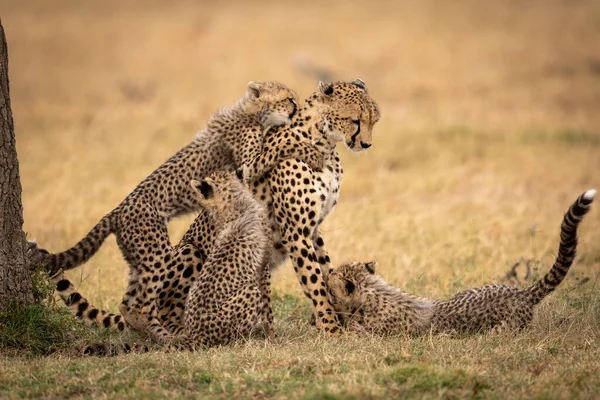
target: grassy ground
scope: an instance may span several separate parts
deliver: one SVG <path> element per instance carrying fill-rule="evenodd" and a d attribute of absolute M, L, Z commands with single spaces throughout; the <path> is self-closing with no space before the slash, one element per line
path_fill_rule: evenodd
<path fill-rule="evenodd" d="M 468 287 L 498 281 L 521 255 L 537 261 L 536 277 L 551 265 L 557 247 L 560 218 L 570 203 L 587 188 L 600 188 L 600 3 L 593 1 L 474 2 L 260 2 L 180 2 L 170 7 L 158 2 L 92 2 L 2 1 L 2 20 L 9 43 L 11 90 L 21 171 L 26 231 L 48 250 L 61 250 L 75 243 L 143 178 L 190 139 L 215 109 L 240 97 L 248 80 L 278 79 L 297 89 L 303 98 L 315 90 L 319 74 L 341 79 L 363 78 L 382 108 L 382 120 L 375 129 L 374 146 L 359 156 L 340 148 L 346 173 L 339 205 L 324 225 L 326 243 L 334 263 L 355 259 L 378 259 L 381 273 L 390 281 L 418 294 L 441 298 Z M 273 342 L 255 341 L 197 354 L 150 353 L 102 360 L 82 358 L 74 351 L 61 350 L 48 357 L 22 357 L 0 353 L 0 397 L 224 397 L 356 398 L 373 397 L 597 398 L 600 394 L 600 205 L 596 205 L 582 226 L 579 257 L 561 288 L 540 306 L 532 327 L 520 335 L 486 335 L 464 339 L 429 337 L 416 340 L 345 335 L 337 339 L 324 338 L 307 325 L 309 311 L 289 264 L 274 275 L 278 339 Z M 95 304 L 115 310 L 125 287 L 126 267 L 111 238 L 96 257 L 69 275 Z M 190 221 L 189 217 L 171 224 L 174 241 L 182 235 Z"/>

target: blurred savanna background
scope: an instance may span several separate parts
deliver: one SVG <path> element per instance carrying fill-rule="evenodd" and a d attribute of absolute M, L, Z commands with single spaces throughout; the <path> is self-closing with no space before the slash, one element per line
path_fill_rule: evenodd
<path fill-rule="evenodd" d="M 195 136 L 214 110 L 241 97 L 249 80 L 279 80 L 294 88 L 303 99 L 315 91 L 319 80 L 363 79 L 382 112 L 371 149 L 358 155 L 339 145 L 345 173 L 339 205 L 324 223 L 325 240 L 333 262 L 377 259 L 383 277 L 413 293 L 442 298 L 463 289 L 501 280 L 520 257 L 531 260 L 532 277 L 526 278 L 522 267 L 516 284 L 526 286 L 550 268 L 557 250 L 560 221 L 569 204 L 586 189 L 600 189 L 600 2 L 596 1 L 276 1 L 130 1 L 0 0 L 0 14 L 9 45 L 9 73 L 23 195 L 25 231 L 44 248 L 58 252 L 76 243 L 146 176 Z M 436 337 L 416 339 L 346 335 L 332 340 L 307 325 L 310 312 L 289 262 L 273 276 L 278 337 L 274 342 L 254 341 L 200 354 L 149 353 L 103 360 L 82 358 L 74 352 L 28 360 L 5 359 L 0 367 L 0 396 L 24 397 L 219 396 L 228 397 L 487 397 L 592 398 L 600 396 L 600 204 L 595 205 L 581 228 L 579 257 L 562 286 L 540 306 L 532 327 L 517 335 L 485 335 L 463 339 Z M 111 237 L 91 261 L 67 275 L 95 305 L 116 311 L 125 287 L 127 266 Z M 175 244 L 192 221 L 192 216 L 173 221 L 169 229 Z"/>

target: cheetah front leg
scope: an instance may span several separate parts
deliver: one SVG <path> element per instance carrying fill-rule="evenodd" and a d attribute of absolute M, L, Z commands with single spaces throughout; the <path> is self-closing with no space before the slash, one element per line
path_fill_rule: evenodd
<path fill-rule="evenodd" d="M 288 188 L 283 188 L 277 191 L 279 195 L 274 197 L 273 202 L 274 213 L 278 222 L 283 244 L 290 256 L 298 279 L 305 295 L 311 300 L 316 318 L 316 326 L 328 334 L 337 334 L 341 327 L 336 319 L 334 310 L 330 303 L 326 292 L 327 288 L 325 282 L 312 239 L 318 223 L 316 213 L 309 208 L 302 206 L 305 214 L 293 216 L 299 212 L 298 207 L 292 207 L 286 199 L 286 195 L 292 190 Z M 307 196 L 307 200 L 301 198 L 296 200 L 298 204 L 317 204 L 313 194 L 307 191 L 302 195 Z M 324 243 L 320 246 L 323 257 L 328 258 Z"/>
<path fill-rule="evenodd" d="M 313 243 L 318 262 L 321 266 L 321 269 L 326 281 L 328 274 L 332 267 L 330 258 L 326 249 L 325 246 L 322 234 L 321 233 L 320 228 L 317 228 L 313 237 Z"/>
<path fill-rule="evenodd" d="M 321 265 L 321 270 L 326 283 L 327 281 L 327 276 L 329 272 L 332 267 L 330 258 L 325 247 L 324 241 L 321 233 L 320 228 L 316 228 L 313 237 L 313 244 L 318 263 Z M 313 312 L 310 319 L 310 325 L 316 325 L 316 316 Z"/>

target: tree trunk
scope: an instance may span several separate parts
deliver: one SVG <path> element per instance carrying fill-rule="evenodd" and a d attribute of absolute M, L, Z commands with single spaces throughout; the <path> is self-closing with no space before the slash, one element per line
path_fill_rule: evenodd
<path fill-rule="evenodd" d="M 12 300 L 17 300 L 23 305 L 28 305 L 33 302 L 32 283 L 28 260 L 26 256 L 26 240 L 22 229 L 23 221 L 21 195 L 21 188 L 14 131 L 14 127 L 9 93 L 8 70 L 8 55 L 7 44 L 3 26 L 0 19 L 0 311 L 6 309 Z"/>

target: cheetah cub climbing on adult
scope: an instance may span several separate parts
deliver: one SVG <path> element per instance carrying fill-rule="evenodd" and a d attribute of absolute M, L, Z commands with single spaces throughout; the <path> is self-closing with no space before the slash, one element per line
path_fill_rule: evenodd
<path fill-rule="evenodd" d="M 270 308 L 269 271 L 264 271 L 265 261 L 270 255 L 272 238 L 266 207 L 252 195 L 245 181 L 241 182 L 233 172 L 216 172 L 202 182 L 192 181 L 191 186 L 197 193 L 198 200 L 210 219 L 217 233 L 212 249 L 190 291 L 185 304 L 183 329 L 166 337 L 154 338 L 161 342 L 189 349 L 211 347 L 228 344 L 241 338 L 247 338 L 254 334 L 268 334 L 273 331 L 272 320 L 268 316 Z M 132 346 L 109 346 L 94 344 L 85 349 L 87 354 L 115 354 L 130 350 Z"/>
<path fill-rule="evenodd" d="M 519 330 L 527 327 L 532 319 L 535 306 L 556 288 L 562 282 L 574 260 L 577 244 L 577 227 L 588 211 L 596 193 L 596 190 L 589 190 L 580 196 L 569 208 L 563 219 L 561 227 L 561 238 L 558 255 L 553 266 L 545 276 L 529 288 L 523 289 L 500 284 L 492 284 L 460 292 L 448 300 L 433 300 L 411 295 L 387 283 L 379 276 L 375 274 L 376 262 L 355 262 L 343 265 L 331 271 L 328 280 L 329 296 L 332 304 L 343 323 L 351 330 L 365 331 L 377 334 L 394 334 L 402 332 L 417 336 L 430 331 L 434 333 L 471 334 L 489 330 L 500 331 L 506 329 Z"/>
<path fill-rule="evenodd" d="M 261 328 L 267 336 L 272 334 L 273 317 L 270 302 L 270 271 L 279 264 L 272 261 L 272 232 L 265 205 L 254 197 L 248 186 L 244 171 L 240 171 L 234 177 L 233 172 L 216 172 L 202 182 L 192 181 L 192 188 L 198 192 L 198 200 L 203 210 L 194 221 L 178 245 L 168 266 L 154 275 L 152 280 L 157 283 L 152 302 L 149 321 L 143 333 L 159 343 L 172 341 L 189 331 L 194 333 L 200 313 L 195 310 L 210 304 L 216 304 L 213 312 L 221 307 L 220 298 L 229 299 L 228 291 L 243 292 L 238 298 L 242 306 L 255 300 L 257 284 L 260 292 L 262 319 Z M 56 284 L 57 293 L 75 316 L 91 326 L 102 326 L 118 331 L 129 330 L 121 316 L 96 308 L 76 290 L 73 284 L 60 272 L 51 278 Z M 254 304 L 250 312 L 244 311 L 247 315 L 254 315 Z M 203 281 L 194 283 L 199 278 Z"/>
<path fill-rule="evenodd" d="M 245 166 L 250 179 L 259 177 L 284 159 L 300 159 L 316 170 L 322 170 L 324 157 L 318 149 L 307 141 L 296 141 L 284 136 L 265 142 L 264 137 L 269 127 L 289 124 L 298 110 L 297 95 L 291 90 L 279 82 L 250 83 L 246 93 L 235 105 L 221 109 L 212 116 L 206 128 L 199 133 L 191 143 L 182 149 L 141 182 L 123 202 L 107 215 L 76 245 L 62 253 L 51 254 L 31 243 L 30 254 L 33 261 L 45 265 L 51 273 L 74 268 L 87 261 L 100 247 L 108 235 L 115 234 L 117 242 L 130 268 L 129 284 L 119 310 L 126 321 L 137 330 L 143 331 L 153 296 L 153 283 L 148 281 L 169 261 L 171 248 L 167 227 L 168 221 L 173 218 L 199 209 L 195 194 L 188 183 L 193 179 L 201 180 L 215 171 L 232 170 Z"/>

